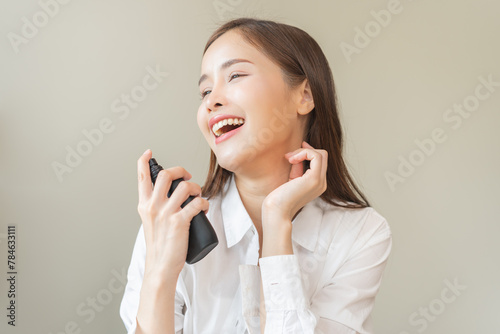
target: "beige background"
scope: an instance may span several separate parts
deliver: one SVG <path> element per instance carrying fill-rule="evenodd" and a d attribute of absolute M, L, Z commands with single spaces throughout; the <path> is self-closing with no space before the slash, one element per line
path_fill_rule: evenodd
<path fill-rule="evenodd" d="M 1 55 L 0 98 L 1 205 L 0 250 L 2 277 L 7 273 L 7 225 L 17 225 L 17 328 L 6 325 L 7 288 L 5 278 L 0 282 L 1 333 L 64 333 L 65 327 L 78 326 L 82 333 L 125 333 L 118 311 L 124 285 L 117 279 L 127 269 L 140 221 L 137 211 L 136 160 L 147 147 L 164 166 L 182 165 L 194 175 L 193 182 L 202 183 L 208 170 L 209 148 L 196 125 L 201 54 L 207 38 L 220 22 L 233 17 L 251 15 L 293 24 L 307 31 L 319 42 L 329 60 L 338 91 L 346 137 L 346 152 L 349 166 L 376 209 L 389 220 L 393 234 L 393 252 L 388 263 L 373 315 L 377 334 L 497 333 L 500 323 L 498 312 L 500 270 L 498 258 L 500 165 L 498 127 L 500 123 L 500 87 L 496 86 L 460 124 L 443 119 L 454 104 L 473 103 L 480 76 L 500 83 L 499 2 L 483 0 L 455 1 L 401 0 L 398 14 L 391 14 L 391 22 L 372 34 L 371 42 L 348 59 L 341 50 L 342 42 L 355 45 L 356 27 L 377 29 L 372 13 L 391 7 L 392 1 L 271 1 L 223 0 L 219 1 L 75 1 L 59 5 L 58 11 L 44 23 L 41 5 L 35 1 L 8 2 L 0 12 Z M 66 164 L 67 147 L 74 149 L 87 139 L 81 131 L 95 129 L 107 119 L 111 128 L 82 161 L 59 179 L 51 165 L 55 162 Z M 169 73 L 128 115 L 113 112 L 111 104 L 123 94 L 137 93 L 148 66 Z M 385 175 L 398 172 L 400 156 L 420 164 L 391 189 Z M 9 40 L 15 34 L 22 37 L 24 17 L 33 23 L 33 15 L 43 26 L 16 49 Z M 438 127 L 443 138 L 429 155 L 419 155 L 416 141 L 430 138 Z M 451 303 L 442 302 L 441 292 L 454 280 L 464 287 Z M 226 11 L 218 13 L 213 5 L 227 3 Z M 445 289 L 445 299 L 454 295 Z M 430 317 L 422 316 L 427 308 Z"/>

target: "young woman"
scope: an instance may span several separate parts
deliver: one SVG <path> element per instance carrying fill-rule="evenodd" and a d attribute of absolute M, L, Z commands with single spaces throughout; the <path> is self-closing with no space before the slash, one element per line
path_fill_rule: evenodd
<path fill-rule="evenodd" d="M 204 49 L 199 86 L 201 101 L 197 118 L 199 127 L 211 149 L 210 169 L 203 187 L 188 181 L 192 175 L 180 166 L 161 171 L 153 189 L 147 163 L 153 154 L 149 149 L 138 159 L 139 193 L 138 209 L 142 222 L 135 244 L 120 312 L 128 333 L 264 333 L 268 334 L 285 333 L 374 333 L 370 316 L 392 245 L 391 231 L 386 219 L 372 208 L 349 174 L 342 156 L 343 136 L 338 114 L 333 78 L 327 60 L 318 44 L 305 32 L 295 27 L 266 20 L 240 18 L 226 23 L 213 33 Z M 192 265 L 185 264 L 191 219 L 203 209 L 218 235 L 219 244 L 202 260 Z M 169 199 L 166 194 L 173 179 L 185 178 Z M 191 195 L 197 197 L 183 208 L 179 207 Z"/>

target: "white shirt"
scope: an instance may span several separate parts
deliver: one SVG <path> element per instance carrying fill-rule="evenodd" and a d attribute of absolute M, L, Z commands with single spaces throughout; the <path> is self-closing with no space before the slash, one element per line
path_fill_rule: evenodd
<path fill-rule="evenodd" d="M 217 233 L 219 244 L 204 258 L 193 265 L 185 264 L 177 280 L 175 303 L 175 334 L 260 334 L 260 285 L 262 279 L 266 317 L 265 334 L 295 334 L 331 333 L 340 334 L 373 333 L 371 314 L 392 244 L 392 234 L 386 219 L 372 208 L 352 209 L 340 208 L 326 203 L 319 197 L 309 202 L 293 220 L 292 235 L 293 254 L 264 257 L 259 259 L 259 236 L 240 198 L 233 176 L 226 184 L 223 193 L 209 200 L 210 204 L 207 216 Z M 135 334 L 137 313 L 144 270 L 146 247 L 143 228 L 141 224 L 136 240 L 127 276 L 128 280 L 120 308 L 120 315 L 129 334 Z"/>

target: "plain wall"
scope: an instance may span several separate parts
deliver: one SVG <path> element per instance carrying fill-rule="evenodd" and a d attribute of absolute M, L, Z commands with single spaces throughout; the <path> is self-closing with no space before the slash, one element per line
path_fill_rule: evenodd
<path fill-rule="evenodd" d="M 496 1 L 374 1 L 144 1 L 74 1 L 56 6 L 50 0 L 5 2 L 0 13 L 0 105 L 1 199 L 0 254 L 3 276 L 7 276 L 7 225 L 16 225 L 17 315 L 16 328 L 7 325 L 7 280 L 0 280 L 1 333 L 62 333 L 66 327 L 77 326 L 84 333 L 126 333 L 119 314 L 125 275 L 141 220 L 137 212 L 137 158 L 149 147 L 162 166 L 182 166 L 193 174 L 192 181 L 203 184 L 208 168 L 210 150 L 195 121 L 200 99 L 197 85 L 203 48 L 211 32 L 226 19 L 247 15 L 275 20 L 302 28 L 317 40 L 330 62 L 337 90 L 346 143 L 345 152 L 349 168 L 376 210 L 386 217 L 393 231 L 393 247 L 373 314 L 377 334 L 496 333 L 500 324 L 498 313 L 500 270 L 498 259 L 500 164 L 499 150 L 500 98 L 500 3 Z M 115 104 L 123 95 L 138 92 L 149 67 L 168 73 L 129 113 Z M 89 153 L 58 178 L 53 164 L 67 165 L 68 152 L 79 148 Z M 93 145 L 85 147 L 85 132 L 101 127 L 112 129 Z M 381 25 L 375 18 L 388 8 L 393 11 Z M 43 3 L 51 3 L 52 16 L 41 13 Z M 35 20 L 39 26 L 36 31 L 24 27 Z M 225 13 L 215 9 L 222 3 L 227 4 Z M 480 80 L 493 81 L 488 90 Z M 448 285 L 461 285 L 454 293 Z M 360 36 L 368 29 L 368 39 Z"/>

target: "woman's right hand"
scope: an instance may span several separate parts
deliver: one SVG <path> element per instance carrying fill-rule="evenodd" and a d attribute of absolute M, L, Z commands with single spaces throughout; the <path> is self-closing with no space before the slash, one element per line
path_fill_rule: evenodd
<path fill-rule="evenodd" d="M 176 189 L 169 198 L 167 195 L 173 180 L 181 178 L 188 181 L 193 176 L 180 166 L 162 170 L 158 174 L 154 188 L 150 177 L 149 161 L 153 153 L 148 149 L 138 160 L 138 186 L 139 196 L 138 211 L 142 221 L 146 243 L 146 251 L 145 276 L 151 274 L 160 274 L 162 279 L 172 279 L 176 281 L 185 263 L 187 254 L 189 235 L 190 221 L 201 211 L 207 213 L 209 206 L 209 201 L 201 197 L 201 187 L 196 183 L 184 181 L 180 182 Z M 182 209 L 181 205 L 190 196 L 196 197 Z"/>

